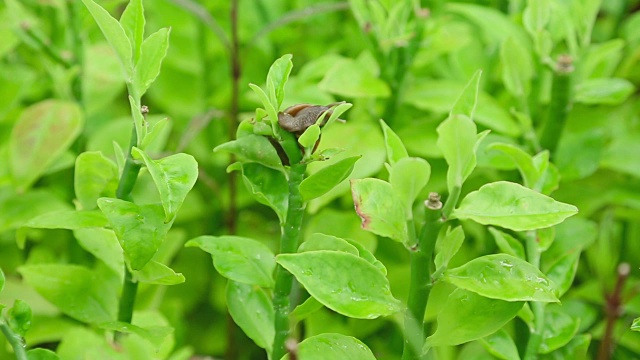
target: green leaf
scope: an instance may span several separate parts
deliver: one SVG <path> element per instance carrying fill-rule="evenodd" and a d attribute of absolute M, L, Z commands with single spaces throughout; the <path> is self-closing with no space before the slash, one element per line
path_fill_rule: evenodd
<path fill-rule="evenodd" d="M 444 346 L 457 345 L 484 337 L 493 333 L 504 326 L 507 322 L 514 318 L 523 305 L 523 302 L 513 302 L 498 300 L 481 296 L 475 293 L 462 289 L 456 289 L 449 296 L 443 308 L 437 318 L 438 327 L 435 333 L 427 338 L 425 346 Z"/>
<path fill-rule="evenodd" d="M 170 28 L 162 28 L 145 39 L 141 48 L 141 54 L 139 60 L 135 65 L 133 81 L 136 96 L 140 97 L 145 94 L 150 85 L 153 83 L 159 74 L 163 60 L 166 56 L 169 45 L 169 40 Z"/>
<path fill-rule="evenodd" d="M 298 250 L 299 253 L 311 251 L 328 250 L 345 252 L 359 257 L 359 252 L 357 248 L 345 240 L 334 236 L 318 233 L 313 233 L 310 238 L 301 244 Z"/>
<path fill-rule="evenodd" d="M 140 270 L 132 272 L 137 282 L 144 283 L 162 285 L 173 285 L 180 284 L 185 282 L 185 278 L 181 273 L 177 273 L 169 267 L 163 264 L 153 260 L 151 260 Z"/>
<path fill-rule="evenodd" d="M 448 270 L 444 274 L 444 280 L 456 286 L 479 294 L 486 297 L 508 301 L 528 301 L 555 302 L 559 301 L 556 294 L 554 284 L 537 268 L 525 261 L 506 254 L 494 254 L 476 258 L 457 268 Z"/>
<path fill-rule="evenodd" d="M 273 169 L 280 170 L 282 169 L 282 164 L 276 150 L 266 137 L 255 135 L 248 135 L 220 145 L 215 148 L 213 152 L 223 151 L 236 154 L 240 160 L 248 162 L 256 162 Z"/>
<path fill-rule="evenodd" d="M 0 293 L 1 293 L 5 283 L 5 276 L 3 271 L 1 267 L 0 270 Z"/>
<path fill-rule="evenodd" d="M 351 180 L 351 185 L 352 195 L 356 211 L 362 221 L 361 227 L 366 230 L 380 236 L 385 236 L 397 241 L 406 243 L 409 241 L 405 215 L 405 207 L 401 200 L 394 192 L 391 184 L 381 180 L 372 178 Z"/>
<path fill-rule="evenodd" d="M 262 103 L 272 125 L 274 134 L 277 133 L 276 129 L 278 125 L 278 109 L 276 109 L 270 101 L 268 95 L 261 88 L 254 84 L 249 83 L 249 86 L 254 92 L 258 97 Z M 256 118 L 261 119 L 261 117 L 256 116 Z M 258 109 L 256 113 L 258 115 Z M 238 139 L 242 139 L 239 136 Z"/>
<path fill-rule="evenodd" d="M 632 324 L 631 326 L 631 330 L 636 331 L 640 331 L 640 317 L 635 319 L 634 319 Z"/>
<path fill-rule="evenodd" d="M 127 79 L 132 79 L 133 63 L 133 48 L 122 25 L 103 8 L 92 0 L 81 0 L 85 5 L 95 20 L 106 39 L 117 54 Z"/>
<path fill-rule="evenodd" d="M 345 58 L 335 62 L 333 66 L 327 71 L 324 77 L 318 86 L 322 90 L 345 97 L 354 98 L 383 97 L 387 97 L 391 94 L 388 85 L 371 72 L 369 68 L 361 64 L 356 60 Z"/>
<path fill-rule="evenodd" d="M 422 80 L 409 86 L 403 96 L 403 101 L 419 109 L 437 113 L 438 114 L 448 114 L 451 110 L 465 88 L 465 84 L 457 81 L 447 80 Z M 496 132 L 514 137 L 520 136 L 522 132 L 522 128 L 510 114 L 509 112 L 502 108 L 501 104 L 485 92 L 479 91 L 477 104 L 473 120 L 478 123 Z"/>
<path fill-rule="evenodd" d="M 524 247 L 521 242 L 512 236 L 507 233 L 501 231 L 490 226 L 488 229 L 493 236 L 500 251 L 506 254 L 525 260 L 526 258 L 525 254 Z"/>
<path fill-rule="evenodd" d="M 550 31 L 546 30 L 542 30 L 531 36 L 534 44 L 534 48 L 536 53 L 540 59 L 550 59 L 551 52 L 554 45 L 552 36 Z"/>
<path fill-rule="evenodd" d="M 80 321 L 92 324 L 107 322 L 116 318 L 117 304 L 117 294 L 106 287 L 104 285 L 98 274 L 84 267 L 75 265 L 47 264 L 49 265 L 29 265 L 21 266 L 18 270 L 28 284 L 47 300 L 56 306 L 65 314 Z"/>
<path fill-rule="evenodd" d="M 448 118 L 438 126 L 437 130 L 438 134 L 437 144 L 449 166 L 447 173 L 447 182 L 449 194 L 456 187 L 460 188 L 464 182 L 472 172 L 476 165 L 476 149 L 481 139 L 478 139 L 476 124 L 469 117 L 462 115 L 455 115 Z"/>
<path fill-rule="evenodd" d="M 338 359 L 361 360 L 374 360 L 376 359 L 371 351 L 366 345 L 356 338 L 339 334 L 331 333 L 322 334 L 310 337 L 302 341 L 298 346 L 298 358 L 302 360 L 317 360 Z M 287 355 L 280 360 L 289 360 L 291 356 Z"/>
<path fill-rule="evenodd" d="M 528 37 L 523 28 L 511 20 L 508 15 L 502 12 L 498 9 L 478 4 L 462 3 L 447 2 L 444 7 L 448 13 L 455 14 L 467 19 L 474 25 L 474 31 L 477 31 L 487 45 L 492 44 L 497 48 L 506 38 L 511 36 L 515 37 L 516 41 L 523 43 L 528 43 Z"/>
<path fill-rule="evenodd" d="M 274 323 L 275 316 L 271 299 L 264 290 L 257 286 L 245 284 L 233 281 L 229 281 L 226 290 L 226 301 L 229 312 L 234 321 L 245 333 L 250 338 L 260 347 L 267 350 L 269 354 L 271 351 L 275 334 Z"/>
<path fill-rule="evenodd" d="M 247 188 L 258 202 L 268 206 L 276 212 L 281 224 L 285 223 L 288 204 L 288 182 L 284 174 L 280 171 L 269 168 L 257 163 L 235 163 L 238 164 L 228 168 L 228 170 L 240 169 L 242 172 L 244 183 Z"/>
<path fill-rule="evenodd" d="M 381 119 L 380 122 L 384 135 L 387 157 L 389 163 L 393 166 L 397 162 L 402 159 L 408 157 L 407 151 L 402 141 L 394 131 Z"/>
<path fill-rule="evenodd" d="M 176 154 L 157 160 L 153 160 L 143 151 L 135 147 L 131 149 L 134 158 L 143 160 L 159 192 L 165 214 L 165 222 L 173 221 L 185 198 L 196 182 L 198 175 L 198 165 L 194 157 L 190 155 L 182 153 Z"/>
<path fill-rule="evenodd" d="M 500 58 L 502 65 L 502 80 L 506 89 L 517 99 L 524 102 L 530 91 L 531 86 L 530 83 L 534 75 L 534 66 L 529 53 L 528 49 L 516 41 L 513 37 L 509 37 L 502 45 L 500 53 Z"/>
<path fill-rule="evenodd" d="M 63 210 L 43 214 L 31 219 L 23 224 L 16 233 L 16 239 L 18 246 L 22 248 L 26 242 L 27 233 L 25 228 L 63 229 L 67 229 L 71 230 L 89 228 L 100 228 L 107 225 L 107 220 L 101 212 L 92 210 L 86 211 Z"/>
<path fill-rule="evenodd" d="M 70 329 L 62 335 L 62 339 L 56 350 L 59 356 L 63 359 L 72 359 L 78 357 L 84 359 L 95 358 L 97 354 L 104 354 L 104 357 L 98 360 L 121 360 L 122 353 L 113 348 L 112 344 L 107 340 L 103 334 L 98 334 L 96 330 L 85 327 L 77 326 Z"/>
<path fill-rule="evenodd" d="M 344 102 L 343 102 L 338 105 L 332 108 L 332 110 L 331 114 L 326 122 L 325 127 L 328 126 L 338 119 L 339 119 L 339 117 L 353 106 L 353 104 Z"/>
<path fill-rule="evenodd" d="M 303 180 L 300 185 L 300 192 L 305 202 L 323 195 L 345 180 L 352 172 L 356 162 L 362 157 L 360 156 L 354 156 L 342 159 L 321 169 Z"/>
<path fill-rule="evenodd" d="M 436 269 L 440 269 L 443 267 L 447 267 L 450 261 L 460 248 L 464 240 L 465 236 L 464 232 L 461 226 L 458 226 L 452 229 L 449 227 L 444 235 L 438 237 L 435 248 L 436 253 L 435 260 Z"/>
<path fill-rule="evenodd" d="M 524 184 L 527 188 L 534 189 L 542 174 L 534 163 L 533 157 L 520 148 L 511 144 L 499 143 L 495 143 L 488 146 L 489 149 L 494 149 L 502 152 L 510 157 L 516 165 L 523 179 Z"/>
<path fill-rule="evenodd" d="M 19 192 L 23 192 L 31 186 L 69 147 L 80 133 L 83 127 L 84 119 L 81 110 L 77 104 L 59 100 L 45 100 L 30 106 L 23 111 L 14 126 L 9 139 L 9 161 L 13 183 L 14 183 Z"/>
<path fill-rule="evenodd" d="M 543 356 L 540 358 L 544 360 L 548 360 L 577 359 L 589 359 L 588 352 L 592 336 L 591 334 L 580 334 L 582 335 L 577 335 L 566 345 L 552 352 L 545 356 Z"/>
<path fill-rule="evenodd" d="M 298 142 L 303 148 L 312 150 L 315 145 L 320 137 L 321 132 L 319 124 L 313 124 L 306 129 L 302 135 L 298 138 Z"/>
<path fill-rule="evenodd" d="M 174 329 L 166 326 L 155 326 L 143 327 L 124 322 L 116 321 L 99 324 L 100 328 L 107 330 L 115 331 L 130 334 L 136 334 L 149 342 L 154 346 L 156 351 L 158 351 L 167 337 L 168 336 L 173 333 Z"/>
<path fill-rule="evenodd" d="M 534 319 L 534 315 L 532 310 L 528 303 L 525 303 L 525 304 L 520 311 L 519 310 L 518 316 L 527 326 L 530 332 L 533 332 L 535 329 Z"/>
<path fill-rule="evenodd" d="M 8 310 L 6 319 L 8 324 L 13 331 L 20 336 L 24 337 L 26 333 L 29 329 L 31 327 L 32 313 L 31 307 L 25 302 L 19 299 L 16 299 L 12 307 Z"/>
<path fill-rule="evenodd" d="M 100 228 L 90 228 L 86 229 L 78 229 L 73 231 L 75 237 L 81 247 L 103 262 L 117 274 L 122 274 L 124 263 L 124 258 L 123 251 L 114 232 L 112 230 Z"/>
<path fill-rule="evenodd" d="M 96 210 L 87 211 L 63 210 L 40 215 L 26 222 L 22 227 L 53 229 L 71 229 L 69 230 L 92 228 L 100 228 L 107 225 L 107 220 L 101 212 Z"/>
<path fill-rule="evenodd" d="M 560 174 L 557 168 L 549 159 L 550 155 L 549 151 L 546 150 L 537 154 L 533 158 L 533 163 L 540 173 L 537 183 L 533 185 L 533 189 L 538 190 L 543 194 L 549 195 L 559 187 L 560 178 Z"/>
<path fill-rule="evenodd" d="M 545 310 L 545 314 L 544 326 L 542 332 L 542 341 L 540 345 L 539 352 L 545 354 L 560 348 L 568 344 L 577 332 L 579 328 L 580 320 L 579 318 L 575 318 L 564 312 L 557 306 L 550 306 Z"/>
<path fill-rule="evenodd" d="M 523 24 L 526 30 L 532 35 L 533 35 L 540 31 L 545 29 L 551 18 L 551 13 L 552 9 L 550 0 L 537 0 L 535 1 L 527 1 L 527 6 L 524 11 L 523 16 Z"/>
<path fill-rule="evenodd" d="M 466 85 L 453 105 L 449 114 L 449 118 L 455 115 L 464 115 L 473 120 L 474 118 L 474 114 L 477 102 L 482 72 L 481 70 L 477 70 Z"/>
<path fill-rule="evenodd" d="M 292 54 L 285 54 L 274 62 L 271 66 L 267 75 L 266 86 L 270 102 L 275 109 L 279 110 L 284 99 L 285 92 L 284 90 L 291 71 L 293 67 L 292 58 Z"/>
<path fill-rule="evenodd" d="M 519 360 L 520 358 L 516 344 L 510 336 L 504 329 L 501 329 L 496 332 L 482 339 L 481 340 L 483 346 L 488 352 L 502 360 Z"/>
<path fill-rule="evenodd" d="M 39 189 L 29 191 L 23 194 L 14 194 L 0 197 L 0 208 L 3 209 L 0 219 L 0 232 L 17 228 L 32 218 L 46 213 L 70 209 L 69 205 L 51 192 Z"/>
<path fill-rule="evenodd" d="M 588 50 L 584 56 L 580 61 L 579 74 L 582 78 L 603 78 L 610 77 L 616 69 L 622 58 L 626 44 L 623 39 L 616 38 L 608 41 L 592 44 L 589 46 Z"/>
<path fill-rule="evenodd" d="M 157 142 L 165 141 L 171 129 L 171 126 L 168 118 L 164 118 L 153 125 L 151 129 L 145 136 L 140 145 L 140 149 L 146 151 L 151 151 L 149 148 L 153 146 L 156 140 L 161 139 Z"/>
<path fill-rule="evenodd" d="M 147 262 L 149 262 L 160 246 L 173 222 L 164 223 L 164 212 L 160 204 L 139 205 L 126 201 L 118 199 L 106 198 L 99 198 L 98 205 L 107 218 L 121 245 L 124 251 L 125 258 L 133 270 L 141 270 Z"/>
<path fill-rule="evenodd" d="M 273 273 L 276 265 L 273 253 L 263 244 L 255 240 L 247 238 L 235 236 L 222 236 L 218 237 L 210 236 L 201 236 L 187 242 L 185 246 L 190 247 L 198 247 L 204 251 L 211 254 L 214 266 L 221 275 L 231 280 L 247 284 L 261 286 L 270 288 L 274 286 Z"/>
<path fill-rule="evenodd" d="M 346 241 L 348 242 L 357 249 L 360 257 L 375 266 L 386 276 L 387 274 L 387 270 L 383 263 L 376 258 L 371 251 L 370 251 L 363 245 L 357 241 L 348 239 Z"/>
<path fill-rule="evenodd" d="M 142 0 L 130 0 L 122 14 L 119 22 L 133 47 L 133 63 L 137 64 L 141 51 L 141 47 L 143 42 L 145 22 L 143 4 Z"/>
<path fill-rule="evenodd" d="M 119 172 L 123 170 L 125 162 L 126 162 L 124 152 L 121 146 L 115 141 L 113 141 L 112 144 L 115 158 L 116 162 Z"/>
<path fill-rule="evenodd" d="M 78 156 L 75 163 L 74 186 L 76 196 L 81 205 L 83 210 L 94 210 L 97 206 L 96 200 L 101 197 L 115 197 L 119 179 L 118 169 L 115 163 L 106 157 L 100 152 L 84 152 Z"/>
<path fill-rule="evenodd" d="M 575 101 L 580 103 L 594 105 L 594 104 L 613 105 L 617 105 L 623 103 L 635 90 L 634 85 L 626 79 L 616 78 L 606 78 L 602 79 L 588 79 L 576 87 Z"/>
<path fill-rule="evenodd" d="M 323 305 L 312 296 L 306 299 L 303 303 L 299 305 L 290 313 L 290 317 L 296 322 L 299 322 L 305 319 L 323 307 Z"/>
<path fill-rule="evenodd" d="M 540 229 L 555 225 L 579 212 L 575 206 L 559 202 L 553 199 L 515 183 L 500 181 L 482 186 L 479 190 L 469 193 L 462 201 L 459 207 L 453 211 L 453 216 L 462 220 L 470 219 L 485 225 L 495 225 L 517 231 L 522 231 Z"/>
<path fill-rule="evenodd" d="M 41 348 L 35 348 L 27 351 L 27 359 L 30 360 L 59 360 L 59 358 L 57 354 L 50 350 Z"/>
<path fill-rule="evenodd" d="M 546 273 L 548 277 L 553 283 L 557 285 L 558 296 L 562 296 L 568 291 L 572 284 L 576 274 L 578 267 L 580 255 L 580 248 L 566 254 L 553 264 Z"/>
<path fill-rule="evenodd" d="M 420 158 L 410 157 L 406 157 L 401 159 L 392 166 L 389 175 L 389 181 L 394 191 L 404 204 L 406 211 L 406 216 L 408 219 L 412 218 L 412 210 L 413 204 L 419 194 L 429 181 L 431 173 L 431 165 L 425 160 Z"/>
<path fill-rule="evenodd" d="M 364 319 L 371 319 L 396 313 L 402 309 L 401 303 L 392 296 L 388 281 L 378 268 L 358 256 L 338 251 L 313 251 L 295 254 L 281 254 L 276 257 L 276 261 L 287 270 L 293 274 L 309 293 L 325 306 L 345 316 Z"/>
<path fill-rule="evenodd" d="M 600 231 L 597 223 L 582 217 L 573 217 L 553 228 L 556 229 L 555 240 L 550 248 L 542 254 L 542 271 L 546 273 L 554 263 L 570 253 L 579 252 L 593 244 L 600 235 Z"/>
<path fill-rule="evenodd" d="M 640 143 L 637 137 L 634 133 L 629 133 L 627 134 L 621 134 L 613 139 L 602 159 L 601 162 L 602 167 L 640 178 L 640 157 L 634 155 L 640 151 Z"/>

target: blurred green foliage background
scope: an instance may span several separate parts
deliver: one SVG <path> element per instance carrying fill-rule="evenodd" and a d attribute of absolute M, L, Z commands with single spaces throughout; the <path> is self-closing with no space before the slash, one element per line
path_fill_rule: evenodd
<path fill-rule="evenodd" d="M 554 59 L 567 52 L 573 56 L 575 65 L 570 112 L 556 151 L 551 157 L 563 179 L 553 198 L 579 207 L 580 215 L 557 227 L 556 237 L 570 238 L 584 251 L 573 287 L 562 300 L 564 312 L 581 320 L 578 332 L 593 335 L 590 351 L 594 358 L 607 325 L 606 297 L 614 291 L 618 263 L 631 263 L 631 274 L 622 288 L 619 312 L 614 318 L 615 359 L 632 359 L 640 356 L 640 334 L 628 331 L 631 319 L 640 315 L 640 106 L 637 89 L 640 84 L 640 3 L 636 0 L 587 1 L 555 0 L 549 25 L 549 54 L 538 53 L 536 39 L 523 27 L 524 0 L 431 1 L 413 2 L 424 26 L 416 55 L 407 63 L 398 62 L 393 55 L 416 35 L 389 11 L 395 1 L 378 0 L 379 17 L 363 25 L 357 21 L 356 1 L 266 0 L 145 0 L 147 34 L 171 26 L 170 47 L 160 75 L 142 100 L 150 109 L 150 123 L 168 117 L 170 125 L 149 151 L 159 156 L 183 151 L 196 157 L 200 167 L 200 179 L 186 200 L 163 248 L 174 269 L 186 276 L 186 283 L 170 287 L 142 286 L 135 309 L 161 317 L 175 329 L 172 340 L 158 356 L 198 354 L 230 359 L 262 359 L 265 354 L 235 326 L 225 310 L 224 279 L 214 272 L 209 254 L 181 245 L 194 236 L 235 233 L 261 240 L 276 250 L 280 227 L 275 213 L 254 201 L 239 181 L 236 213 L 229 213 L 228 154 L 211 152 L 214 147 L 229 140 L 234 130 L 233 103 L 237 101 L 239 120 L 250 118 L 259 102 L 246 84 L 262 84 L 271 63 L 283 54 L 293 54 L 294 69 L 286 90 L 285 107 L 297 103 L 327 104 L 344 99 L 353 103 L 345 124 L 337 124 L 323 132 L 322 147 L 343 147 L 348 155 L 363 155 L 351 178 L 386 177 L 384 143 L 377 119 L 383 117 L 405 143 L 411 155 L 428 158 L 434 172 L 427 191 L 446 190 L 446 166 L 435 144 L 437 127 L 468 80 L 479 69 L 484 70 L 476 118 L 479 128 L 492 130 L 479 149 L 478 167 L 463 189 L 464 194 L 491 180 L 520 181 L 512 162 L 501 153 L 485 148 L 495 141 L 529 147 L 522 114 L 538 129 L 551 100 L 551 71 L 543 65 L 544 55 Z M 35 315 L 25 341 L 31 346 L 56 347 L 59 343 L 94 331 L 61 313 L 22 280 L 16 269 L 23 264 L 62 263 L 96 267 L 96 259 L 79 246 L 71 231 L 63 230 L 28 230 L 25 249 L 16 246 L 16 231 L 30 218 L 56 209 L 74 208 L 74 161 L 82 151 L 99 151 L 114 159 L 113 140 L 126 149 L 132 124 L 119 62 L 86 9 L 72 0 L 6 0 L 0 3 L 0 265 L 8 278 L 0 302 L 9 305 L 18 297 L 30 304 Z M 81 104 L 85 125 L 74 143 L 45 168 L 27 169 L 40 175 L 32 186 L 16 183 L 11 147 L 12 129 L 25 108 L 48 99 L 63 99 Z M 409 261 L 401 245 L 362 231 L 346 183 L 308 205 L 304 233 L 322 232 L 360 241 L 387 266 L 394 296 L 407 299 Z M 396 359 L 403 345 L 398 319 L 354 320 L 322 309 L 305 321 L 305 335 L 334 331 L 358 337 L 381 359 Z M 492 236 L 477 224 L 463 223 L 468 238 L 452 266 L 497 250 Z M 492 358 L 478 341 L 464 346 L 438 349 L 439 358 L 479 359 Z M 515 57 L 517 71 L 529 71 L 524 94 L 514 94 L 505 70 Z M 158 201 L 149 174 L 142 174 L 133 193 L 142 203 Z M 451 289 L 434 290 L 426 315 L 432 318 Z M 127 2 L 117 0 L 98 1 L 117 19 Z M 232 55 L 236 45 L 240 73 L 234 78 Z M 10 356 L 0 338 L 0 359 Z M 401 83 L 385 74 L 401 71 Z M 524 325 L 514 323 L 516 340 Z M 593 15 L 593 31 L 583 22 Z M 239 97 L 234 100 L 233 87 L 238 85 Z M 236 15 L 237 32 L 231 30 Z"/>

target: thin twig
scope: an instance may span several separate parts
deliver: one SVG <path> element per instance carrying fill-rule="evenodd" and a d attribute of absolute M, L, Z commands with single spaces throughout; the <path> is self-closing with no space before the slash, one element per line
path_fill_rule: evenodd
<path fill-rule="evenodd" d="M 276 29 L 285 26 L 289 24 L 303 19 L 309 17 L 324 13 L 346 10 L 350 8 L 348 2 L 341 2 L 339 3 L 326 3 L 314 5 L 303 9 L 295 10 L 285 14 L 277 20 L 267 25 L 255 34 L 250 43 L 254 43 L 262 37 Z"/>
<path fill-rule="evenodd" d="M 206 128 L 211 121 L 215 117 L 222 117 L 224 113 L 220 110 L 216 109 L 211 109 L 206 112 L 202 114 L 198 114 L 191 119 L 179 142 L 178 146 L 176 148 L 176 153 L 183 152 L 184 150 L 195 137 L 205 128 Z"/>
<path fill-rule="evenodd" d="M 209 175 L 203 167 L 199 167 L 198 178 L 198 180 L 211 190 L 211 192 L 215 194 L 219 194 L 221 192 L 220 187 L 217 181 Z"/>
<path fill-rule="evenodd" d="M 223 29 L 205 7 L 192 0 L 168 0 L 173 3 L 179 7 L 192 14 L 204 24 L 208 28 L 216 35 L 226 48 L 230 51 L 232 46 L 231 42 L 225 33 Z"/>
<path fill-rule="evenodd" d="M 232 90 L 230 106 L 228 140 L 230 141 L 234 139 L 236 135 L 237 128 L 239 121 L 239 107 L 241 67 L 239 52 L 238 15 L 238 10 L 239 0 L 232 0 L 231 5 L 230 17 L 231 23 L 231 50 L 230 54 Z M 237 219 L 237 205 L 236 201 L 237 195 L 237 182 L 236 171 L 229 173 L 229 212 L 227 221 L 228 233 L 232 235 L 236 233 Z M 235 155 L 231 153 L 230 160 L 230 165 L 236 161 Z"/>
<path fill-rule="evenodd" d="M 605 295 L 606 302 L 605 302 L 606 324 L 605 332 L 600 344 L 598 355 L 598 360 L 606 360 L 610 359 L 614 349 L 613 333 L 614 331 L 615 323 L 622 313 L 622 308 L 623 304 L 622 293 L 626 279 L 627 279 L 630 273 L 630 265 L 627 263 L 621 263 L 617 269 L 617 279 L 613 293 Z"/>
<path fill-rule="evenodd" d="M 39 34 L 33 31 L 31 24 L 27 22 L 21 23 L 21 28 L 24 33 L 35 45 L 36 49 L 42 52 L 46 55 L 51 59 L 66 68 L 71 68 L 73 64 L 65 53 L 61 52 L 57 47 L 53 46 L 50 40 L 42 38 Z"/>

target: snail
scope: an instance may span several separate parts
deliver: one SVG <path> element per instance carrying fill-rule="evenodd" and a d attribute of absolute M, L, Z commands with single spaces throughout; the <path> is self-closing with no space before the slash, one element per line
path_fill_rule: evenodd
<path fill-rule="evenodd" d="M 337 103 L 333 103 L 326 106 L 321 105 L 299 104 L 291 106 L 278 114 L 278 122 L 281 128 L 298 136 L 302 135 L 307 128 L 316 123 L 318 119 L 324 112 L 328 111 L 321 125 L 324 125 L 331 115 L 332 113 L 331 108 L 342 103 L 341 101 Z"/>

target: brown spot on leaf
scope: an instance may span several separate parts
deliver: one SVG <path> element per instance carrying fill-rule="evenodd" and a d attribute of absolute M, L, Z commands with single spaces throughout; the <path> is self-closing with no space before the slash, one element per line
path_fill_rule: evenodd
<path fill-rule="evenodd" d="M 355 210 L 361 219 L 362 223 L 361 224 L 362 229 L 367 229 L 369 224 L 371 220 L 370 217 L 361 210 L 360 205 L 361 205 L 363 200 L 360 196 L 353 188 L 353 180 L 350 181 L 352 192 L 352 197 L 354 204 Z"/>

